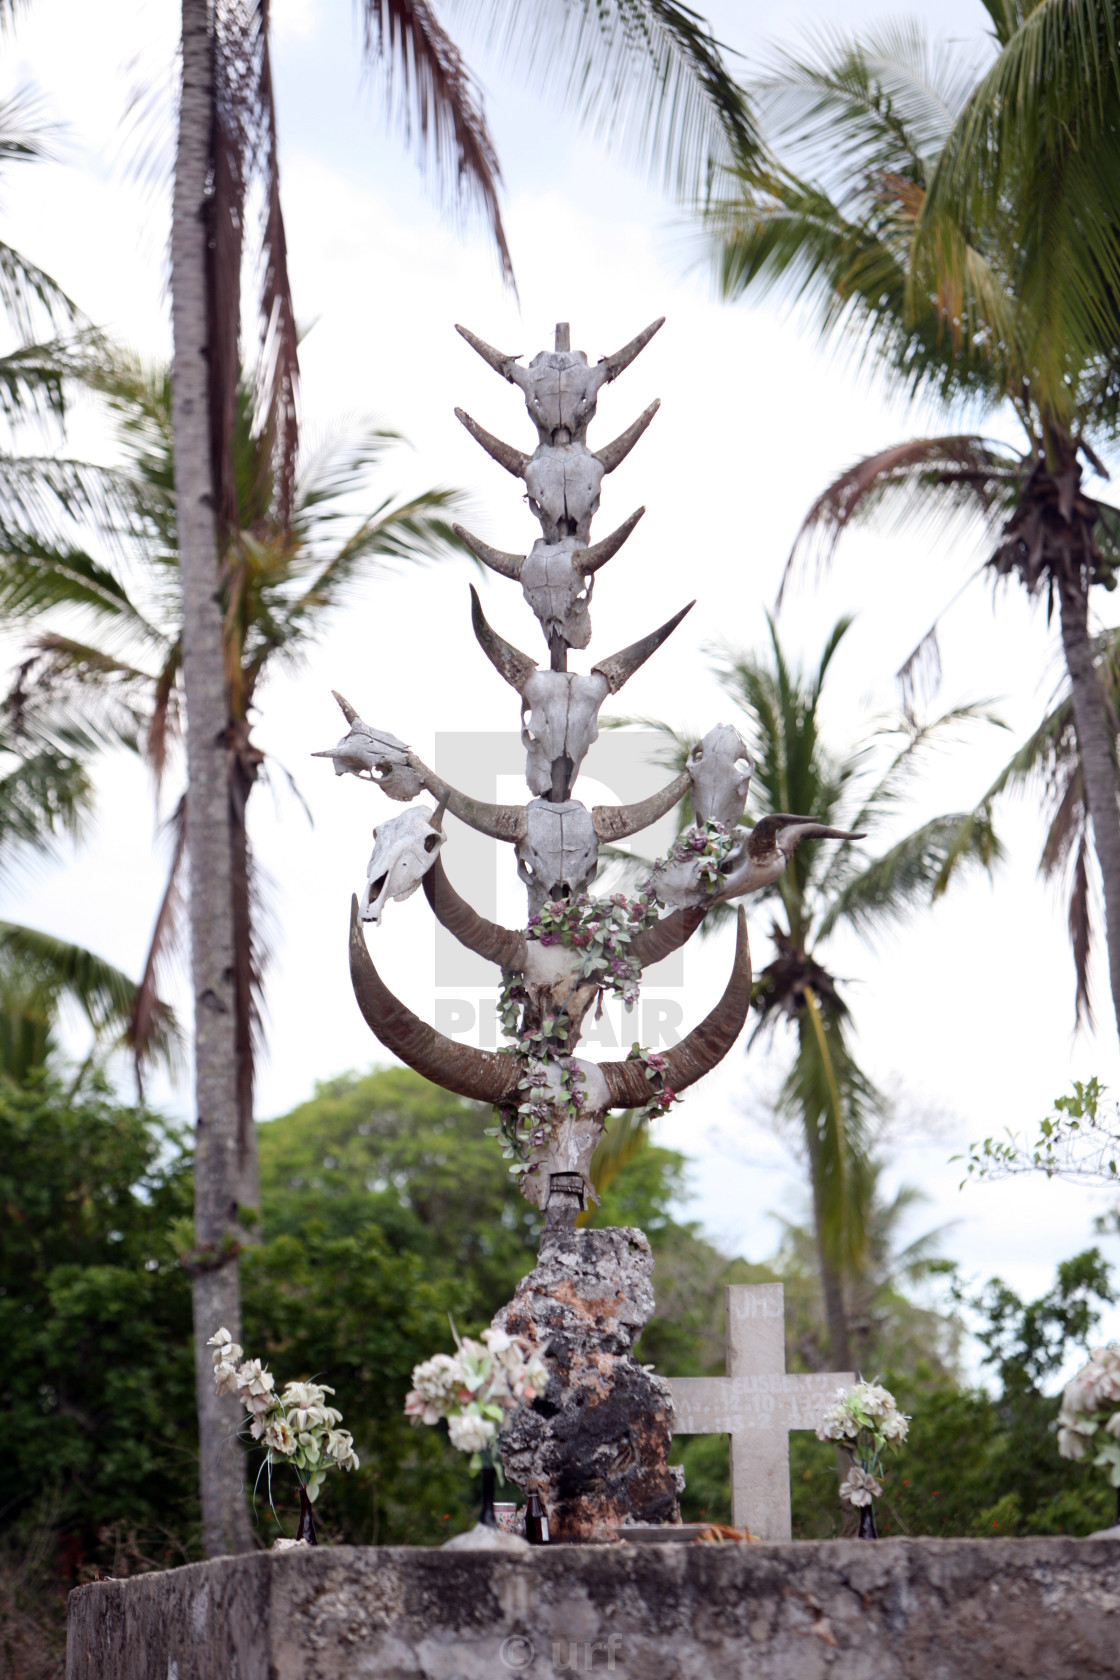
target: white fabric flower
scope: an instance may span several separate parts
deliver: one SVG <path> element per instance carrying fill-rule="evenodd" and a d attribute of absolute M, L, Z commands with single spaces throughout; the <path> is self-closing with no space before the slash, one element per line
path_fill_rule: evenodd
<path fill-rule="evenodd" d="M 219 1396 L 236 1395 L 238 1391 L 238 1378 L 236 1365 L 225 1363 L 220 1363 L 215 1365 L 214 1374 L 216 1391 Z"/>
<path fill-rule="evenodd" d="M 297 1445 L 296 1437 L 290 1426 L 284 1419 L 280 1418 L 268 1424 L 263 1433 L 264 1444 L 271 1450 L 289 1457 L 295 1453 Z"/>
<path fill-rule="evenodd" d="M 882 1419 L 880 1426 L 880 1432 L 886 1441 L 893 1443 L 901 1443 L 907 1438 L 908 1432 L 909 1418 L 900 1412 L 893 1411 Z"/>
<path fill-rule="evenodd" d="M 868 1507 L 874 1499 L 882 1494 L 881 1483 L 872 1475 L 858 1466 L 852 1466 L 845 1480 L 841 1485 L 839 1490 L 841 1498 L 858 1507 Z"/>
<path fill-rule="evenodd" d="M 468 1412 L 449 1417 L 449 1433 L 452 1444 L 459 1451 L 472 1454 L 484 1450 L 496 1438 L 497 1428 L 493 1420 Z"/>

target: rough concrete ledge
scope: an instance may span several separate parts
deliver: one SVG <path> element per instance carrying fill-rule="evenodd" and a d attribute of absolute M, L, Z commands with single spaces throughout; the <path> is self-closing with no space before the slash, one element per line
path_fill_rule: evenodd
<path fill-rule="evenodd" d="M 897 1540 L 774 1545 L 558 1547 L 518 1556 L 408 1548 L 328 1548 L 223 1559 L 161 1573 L 82 1586 L 70 1596 L 67 1680 L 482 1680 L 610 1672 L 621 1680 L 957 1680 L 1077 1680 L 1120 1674 L 1120 1542 L 1055 1538 L 1022 1540 Z"/>

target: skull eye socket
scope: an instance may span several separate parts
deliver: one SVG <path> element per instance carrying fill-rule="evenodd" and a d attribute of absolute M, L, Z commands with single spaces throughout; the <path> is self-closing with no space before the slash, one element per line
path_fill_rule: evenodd
<path fill-rule="evenodd" d="M 740 757 L 735 762 L 734 768 L 741 774 L 748 776 L 752 773 L 753 767 L 753 763 L 749 758 Z"/>
<path fill-rule="evenodd" d="M 439 843 L 440 836 L 434 832 L 424 837 L 423 846 L 425 852 L 430 854 Z"/>
<path fill-rule="evenodd" d="M 704 755 L 703 746 L 698 744 L 693 750 L 690 756 L 691 762 L 698 765 L 703 759 Z"/>

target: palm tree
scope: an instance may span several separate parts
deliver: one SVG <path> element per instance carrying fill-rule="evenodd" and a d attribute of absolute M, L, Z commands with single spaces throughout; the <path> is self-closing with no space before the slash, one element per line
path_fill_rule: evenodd
<path fill-rule="evenodd" d="M 941 894 L 961 868 L 978 865 L 990 870 L 1002 851 L 987 815 L 955 813 L 936 817 L 870 857 L 854 840 L 800 847 L 777 881 L 749 903 L 767 902 L 773 911 L 770 933 L 776 955 L 755 979 L 753 1003 L 759 1017 L 749 1046 L 780 1033 L 793 1039 L 793 1056 L 779 1096 L 778 1111 L 794 1124 L 805 1154 L 812 1201 L 814 1240 L 833 1368 L 850 1368 L 852 1349 L 850 1320 L 859 1279 L 866 1275 L 872 1252 L 871 1210 L 876 1180 L 871 1149 L 883 1098 L 857 1060 L 843 984 L 825 962 L 829 938 L 846 928 L 869 940 Z M 790 664 L 772 618 L 766 653 L 728 656 L 722 682 L 746 715 L 738 725 L 755 759 L 750 800 L 755 820 L 770 813 L 797 811 L 823 824 L 876 839 L 895 829 L 897 809 L 930 748 L 987 716 L 982 707 L 960 707 L 925 725 L 908 716 L 885 724 L 837 752 L 824 739 L 824 681 L 852 620 L 843 617 L 833 629 L 815 666 L 809 673 Z M 673 760 L 681 768 L 693 742 L 674 734 Z"/>
<path fill-rule="evenodd" d="M 1120 109 L 1120 63 L 1112 4 L 986 0 L 998 54 L 984 76 L 945 49 L 932 50 L 917 25 L 895 26 L 862 43 L 833 37 L 815 57 L 783 56 L 760 90 L 780 160 L 742 173 L 712 222 L 724 295 L 770 286 L 817 306 L 822 337 L 842 336 L 896 389 L 934 401 L 946 416 L 999 416 L 1022 431 L 1021 450 L 974 430 L 908 439 L 849 467 L 815 501 L 797 535 L 791 566 L 816 540 L 826 560 L 849 523 L 886 513 L 900 520 L 960 515 L 978 519 L 987 536 L 987 567 L 1057 604 L 1088 812 L 1103 884 L 1112 996 L 1120 1028 L 1120 824 L 1114 744 L 1116 731 L 1098 676 L 1088 614 L 1091 586 L 1114 587 L 1120 554 L 1120 511 L 1088 496 L 1081 484 L 1084 464 L 1106 477 L 1101 461 L 1120 429 L 1116 350 L 1120 335 L 1120 225 L 1115 188 Z M 900 671 L 906 693 L 937 665 L 936 625 Z"/>

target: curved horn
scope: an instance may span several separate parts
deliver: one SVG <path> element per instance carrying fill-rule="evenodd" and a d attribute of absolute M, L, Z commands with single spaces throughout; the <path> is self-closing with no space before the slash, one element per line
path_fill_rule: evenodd
<path fill-rule="evenodd" d="M 643 801 L 621 806 L 595 806 L 592 813 L 595 832 L 600 841 L 609 842 L 624 839 L 648 827 L 670 811 L 691 788 L 691 781 L 686 769 L 666 787 Z"/>
<path fill-rule="evenodd" d="M 708 1073 L 731 1049 L 747 1019 L 751 1000 L 752 972 L 745 912 L 739 908 L 735 957 L 730 978 L 721 999 L 707 1017 L 673 1049 L 666 1053 L 662 1072 L 664 1085 L 678 1093 Z M 637 1107 L 649 1100 L 651 1087 L 642 1062 L 636 1060 L 603 1062 L 599 1066 L 608 1086 L 611 1107 Z"/>
<path fill-rule="evenodd" d="M 365 942 L 358 915 L 358 901 L 355 894 L 351 904 L 349 951 L 352 986 L 363 1017 L 381 1043 L 410 1067 L 444 1089 L 482 1102 L 501 1103 L 518 1076 L 517 1064 L 509 1057 L 454 1042 L 422 1021 L 390 992 L 377 972 Z"/>
<path fill-rule="evenodd" d="M 649 425 L 660 406 L 660 399 L 656 399 L 627 430 L 602 450 L 596 452 L 596 457 L 607 472 L 613 471 L 626 457 Z M 474 425 L 472 421 L 467 429 Z"/>
<path fill-rule="evenodd" d="M 423 877 L 423 889 L 430 905 L 439 922 L 466 947 L 505 970 L 522 971 L 525 967 L 527 943 L 523 933 L 505 928 L 479 915 L 452 887 L 439 857 Z"/>
<path fill-rule="evenodd" d="M 516 355 L 504 355 L 489 345 L 464 326 L 456 324 L 455 329 L 461 336 L 492 369 L 508 380 L 512 382 L 511 366 L 519 359 L 520 352 Z"/>
<path fill-rule="evenodd" d="M 470 588 L 472 623 L 478 642 L 501 676 L 521 695 L 528 680 L 538 668 L 538 664 L 508 643 L 495 632 L 485 619 L 477 592 L 472 584 Z"/>
<path fill-rule="evenodd" d="M 695 599 L 658 629 L 623 650 L 595 665 L 592 669 L 607 680 L 611 692 L 615 694 L 640 667 L 662 644 L 679 624 L 695 604 Z"/>
<path fill-rule="evenodd" d="M 455 408 L 455 415 L 475 440 L 501 465 L 515 477 L 523 477 L 530 459 L 529 455 L 506 444 L 484 429 L 460 408 Z"/>
<path fill-rule="evenodd" d="M 664 323 L 666 317 L 660 317 L 652 323 L 619 351 L 604 358 L 608 380 L 613 381 L 637 356 L 646 346 Z"/>
<path fill-rule="evenodd" d="M 633 513 L 614 531 L 599 542 L 587 548 L 578 550 L 573 556 L 573 562 L 582 572 L 593 574 L 615 555 L 628 538 L 646 511 L 643 505 Z"/>
<path fill-rule="evenodd" d="M 416 774 L 422 785 L 447 811 L 479 832 L 500 840 L 514 843 L 524 839 L 528 830 L 528 819 L 523 806 L 491 804 L 460 793 L 433 773 L 411 750 L 407 760 L 409 766 Z"/>
<path fill-rule="evenodd" d="M 499 551 L 486 544 L 458 524 L 453 524 L 452 528 L 454 532 L 478 560 L 500 575 L 519 582 L 524 556 Z"/>
<path fill-rule="evenodd" d="M 663 959 L 682 947 L 701 924 L 710 906 L 682 908 L 662 918 L 651 927 L 639 932 L 631 937 L 626 954 L 636 960 L 643 969 Z M 429 879 L 430 873 L 424 877 L 425 882 Z"/>
<path fill-rule="evenodd" d="M 347 722 L 351 724 L 360 720 L 359 715 L 355 708 L 337 691 L 332 690 L 332 695 L 340 707 Z"/>

